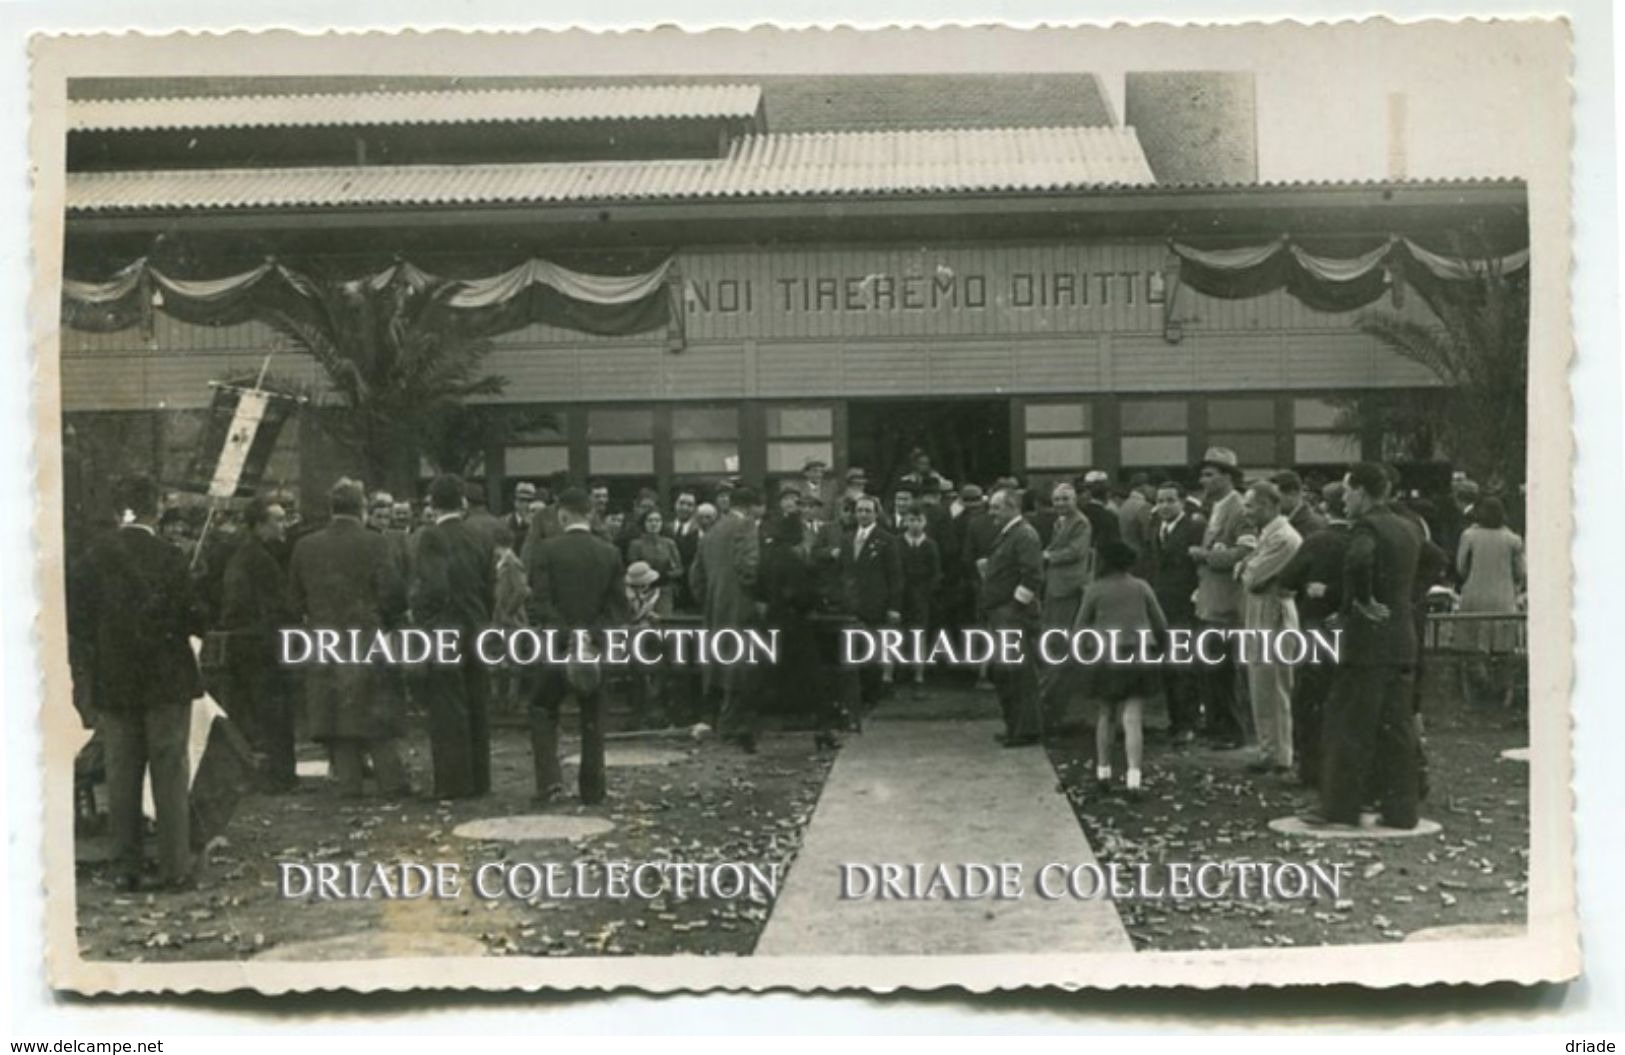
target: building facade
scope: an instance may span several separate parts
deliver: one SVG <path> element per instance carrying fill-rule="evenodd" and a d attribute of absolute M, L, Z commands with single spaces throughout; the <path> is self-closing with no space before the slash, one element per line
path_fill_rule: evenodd
<path fill-rule="evenodd" d="M 1284 237 L 1351 257 L 1387 235 L 1444 245 L 1468 230 L 1501 252 L 1527 244 L 1524 187 L 1512 182 L 1276 186 L 1230 181 L 1245 164 L 1252 135 L 1221 137 L 1219 182 L 1158 182 L 1131 127 L 950 127 L 774 132 L 772 86 L 756 97 L 735 87 L 712 113 L 681 115 L 594 111 L 561 124 L 558 99 L 528 111 L 529 160 L 489 159 L 463 126 L 380 126 L 383 100 L 353 99 L 353 155 L 345 167 L 283 147 L 251 168 L 231 167 L 226 146 L 183 170 L 166 143 L 176 129 L 82 127 L 80 174 L 70 176 L 67 273 L 100 277 L 162 245 L 196 275 L 257 254 L 308 264 L 403 258 L 428 269 L 491 274 L 530 254 L 622 270 L 653 259 L 668 267 L 669 325 L 604 337 L 537 321 L 497 335 L 486 367 L 507 381 L 486 412 L 523 415 L 533 426 L 486 450 L 482 474 L 500 494 L 520 479 L 604 477 L 619 491 L 793 476 L 808 459 L 865 467 L 881 485 L 902 472 L 909 449 L 923 446 L 947 477 L 982 482 L 1005 473 L 1040 481 L 1085 471 L 1183 473 L 1209 444 L 1234 448 L 1248 469 L 1329 469 L 1382 453 L 1382 439 L 1349 426 L 1348 401 L 1438 384 L 1435 378 L 1359 330 L 1364 311 L 1392 311 L 1427 322 L 1426 308 L 1395 279 L 1382 301 L 1354 311 L 1316 311 L 1285 288 L 1234 300 L 1204 295 L 1183 281 L 1175 244 L 1233 248 Z M 275 349 L 272 372 L 323 390 L 322 372 L 258 321 L 189 325 L 157 309 L 149 325 L 108 332 L 62 331 L 62 396 L 68 422 L 102 467 L 143 462 L 166 475 L 191 456 L 212 381 L 252 372 Z M 342 460 L 310 413 L 283 439 L 269 476 L 317 494 Z M 1158 167 L 1199 178 L 1199 162 L 1177 156 L 1191 118 L 1156 131 Z M 1252 93 L 1221 79 L 1222 113 L 1249 121 Z M 568 127 L 568 157 L 550 156 L 548 126 Z M 103 125 L 134 120 L 90 99 Z M 324 125 L 328 152 L 351 148 Z M 1012 109 L 996 107 L 979 121 L 1010 121 Z"/>

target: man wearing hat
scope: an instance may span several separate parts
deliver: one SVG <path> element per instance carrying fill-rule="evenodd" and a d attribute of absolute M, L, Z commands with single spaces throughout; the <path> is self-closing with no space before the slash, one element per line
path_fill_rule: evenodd
<path fill-rule="evenodd" d="M 825 509 L 832 508 L 841 492 L 837 481 L 828 475 L 828 465 L 824 460 L 816 457 L 807 459 L 803 466 L 799 490 L 806 496 L 817 497 Z"/>
<path fill-rule="evenodd" d="M 845 488 L 839 499 L 843 501 L 849 500 L 854 502 L 867 494 L 867 473 L 862 467 L 852 466 L 844 473 Z"/>
<path fill-rule="evenodd" d="M 1204 629 L 1228 630 L 1240 626 L 1243 589 L 1233 570 L 1250 550 L 1241 540 L 1250 533 L 1243 500 L 1236 487 L 1243 478 L 1236 453 L 1227 447 L 1210 447 L 1196 467 L 1199 481 L 1209 511 L 1201 545 L 1191 546 L 1189 551 L 1199 570 L 1195 614 Z M 1222 663 L 1200 667 L 1207 736 L 1221 747 L 1239 747 L 1244 744 L 1250 709 L 1246 701 L 1238 700 L 1236 667 L 1228 654 Z"/>
<path fill-rule="evenodd" d="M 1001 524 L 995 520 L 987 509 L 982 489 L 975 484 L 966 484 L 961 492 L 960 499 L 963 510 L 956 522 L 959 548 L 959 572 L 963 600 L 962 605 L 966 622 L 980 625 L 985 621 L 987 614 L 980 602 L 981 579 L 977 563 L 990 555 L 999 537 Z M 977 685 L 981 688 L 993 688 L 985 667 L 979 673 Z"/>
<path fill-rule="evenodd" d="M 529 481 L 522 481 L 515 486 L 511 511 L 504 517 L 504 522 L 515 540 L 522 540 L 528 535 L 531 503 L 535 501 L 537 492 L 535 484 Z"/>
<path fill-rule="evenodd" d="M 1097 557 L 1107 543 L 1121 540 L 1121 523 L 1116 512 L 1107 505 L 1110 494 L 1110 478 L 1104 470 L 1093 469 L 1084 474 L 1081 488 L 1083 500 L 1079 510 L 1090 523 L 1092 543 Z"/>

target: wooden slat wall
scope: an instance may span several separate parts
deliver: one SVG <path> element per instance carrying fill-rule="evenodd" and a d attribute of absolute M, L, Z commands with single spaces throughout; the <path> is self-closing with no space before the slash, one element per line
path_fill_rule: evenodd
<path fill-rule="evenodd" d="M 593 337 L 537 325 L 501 338 L 488 364 L 509 383 L 499 401 L 550 402 L 1083 392 L 1415 386 L 1432 383 L 1430 375 L 1382 348 L 1354 328 L 1359 313 L 1320 314 L 1282 292 L 1247 301 L 1220 301 L 1183 289 L 1176 306 L 1185 334 L 1177 345 L 1163 340 L 1163 305 L 1146 303 L 1143 276 L 1163 267 L 1168 253 L 1160 243 L 1106 246 L 962 246 L 689 253 L 679 263 L 684 283 L 709 283 L 715 308 L 719 281 L 750 281 L 752 312 L 689 311 L 686 350 L 667 352 L 663 331 L 627 337 Z M 197 328 L 159 314 L 151 341 L 136 329 L 110 334 L 63 331 L 63 402 L 68 411 L 206 406 L 209 380 L 253 369 L 272 344 L 272 331 L 260 325 Z M 939 268 L 963 280 L 983 275 L 988 305 L 979 310 L 781 311 L 773 301 L 778 277 L 935 275 Z M 1091 288 L 1088 306 L 1018 308 L 1012 301 L 1012 275 L 1068 272 L 1135 276 L 1136 303 L 1126 303 L 1126 279 L 1114 278 L 1110 304 Z M 272 371 L 319 383 L 315 366 L 285 352 Z M 1419 297 L 1411 296 L 1404 314 L 1425 318 Z"/>

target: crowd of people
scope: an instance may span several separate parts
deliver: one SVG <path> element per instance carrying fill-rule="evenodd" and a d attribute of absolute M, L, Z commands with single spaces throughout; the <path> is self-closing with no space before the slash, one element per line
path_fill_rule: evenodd
<path fill-rule="evenodd" d="M 725 742 L 754 752 L 762 699 L 811 720 L 816 750 L 833 749 L 854 719 L 903 687 L 956 676 L 998 693 L 1007 747 L 1034 745 L 1058 733 L 1075 702 L 1094 707 L 1097 779 L 1112 785 L 1119 730 L 1124 744 L 1123 789 L 1142 790 L 1145 704 L 1163 698 L 1175 749 L 1195 743 L 1257 751 L 1250 767 L 1319 789 L 1320 806 L 1310 823 L 1351 824 L 1373 802 L 1387 825 L 1413 827 L 1425 783 L 1415 678 L 1429 590 L 1459 590 L 1461 610 L 1502 616 L 1518 609 L 1523 550 L 1500 502 L 1463 477 L 1439 504 L 1399 494 L 1393 469 L 1364 463 L 1328 483 L 1284 472 L 1249 480 L 1233 451 L 1215 446 L 1195 468 L 1195 485 L 1137 474 L 1120 483 L 1099 469 L 1037 488 L 1008 477 L 956 486 L 916 450 L 905 473 L 876 494 L 861 466 L 836 477 L 817 459 L 767 493 L 733 478 L 675 490 L 668 502 L 648 487 L 618 506 L 606 481 L 516 482 L 505 514 L 492 513 L 481 485 L 440 475 L 418 504 L 341 478 L 330 488 L 325 521 L 302 519 L 292 494 L 273 491 L 211 521 L 203 539 L 147 477 L 122 480 L 114 501 L 123 518 L 69 562 L 69 618 L 76 701 L 102 742 L 120 883 L 139 882 L 142 776 L 152 772 L 162 886 L 189 882 L 186 740 L 192 700 L 204 691 L 191 640 L 200 638 L 209 687 L 258 752 L 266 791 L 295 787 L 295 727 L 326 746 L 337 795 L 412 793 L 398 746 L 412 709 L 425 714 L 436 799 L 489 794 L 492 710 L 527 714 L 539 802 L 561 796 L 560 707 L 573 697 L 580 717 L 579 796 L 587 804 L 604 799 L 604 672 L 584 655 L 563 666 L 489 669 L 468 649 L 461 665 L 414 669 L 339 664 L 292 671 L 277 662 L 278 629 L 293 625 L 360 629 L 538 627 L 587 632 L 668 623 L 778 630 L 778 663 L 703 668 L 697 692 L 675 692 L 680 673 L 669 662 L 630 671 L 621 687 L 634 726 L 711 723 Z M 1191 666 L 1041 667 L 1031 646 L 1024 663 L 945 671 L 867 664 L 849 678 L 835 650 L 836 630 L 856 624 L 872 628 L 1013 630 L 1029 639 L 1046 628 L 1113 630 L 1342 628 L 1343 662 L 1295 669 L 1267 659 Z M 1505 650 L 1500 622 L 1472 628 L 1487 659 Z"/>

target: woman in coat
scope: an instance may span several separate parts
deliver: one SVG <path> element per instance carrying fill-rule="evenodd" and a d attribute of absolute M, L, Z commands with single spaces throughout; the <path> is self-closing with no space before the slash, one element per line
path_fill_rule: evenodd
<path fill-rule="evenodd" d="M 1524 587 L 1526 572 L 1523 540 L 1505 524 L 1504 506 L 1494 497 L 1479 500 L 1473 511 L 1475 522 L 1463 532 L 1458 546 L 1457 567 L 1463 583 L 1457 612 L 1515 617 L 1519 610 L 1518 596 Z M 1467 651 L 1464 689 L 1470 700 L 1506 705 L 1510 692 L 1510 662 L 1523 628 L 1517 618 L 1462 620 L 1455 635 L 1458 645 Z"/>
<path fill-rule="evenodd" d="M 641 561 L 649 566 L 657 576 L 661 587 L 658 614 L 663 618 L 672 613 L 677 585 L 684 575 L 683 563 L 676 541 L 662 533 L 664 525 L 663 517 L 659 509 L 650 509 L 643 515 L 639 533 L 628 542 L 626 556 L 628 566 Z"/>

